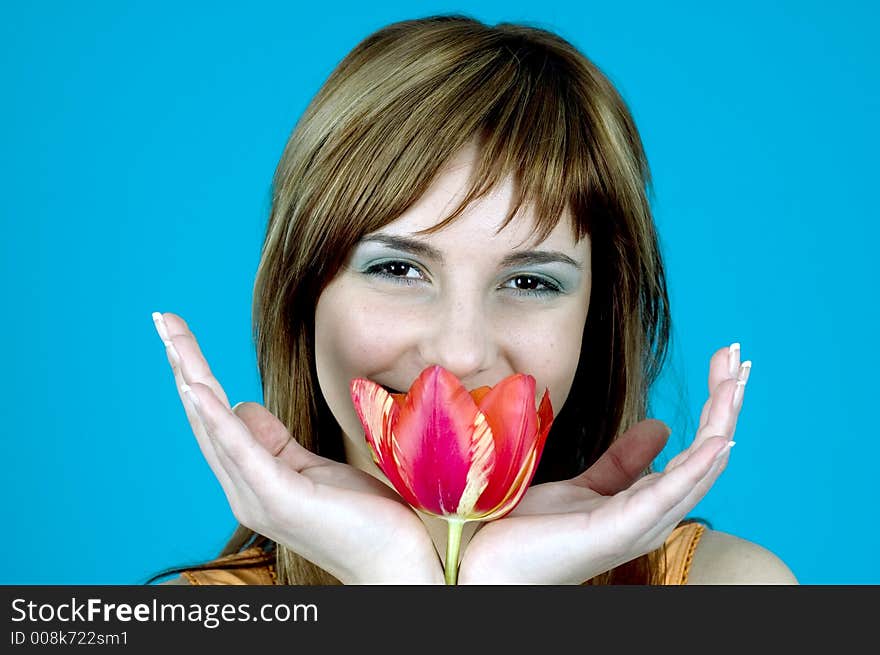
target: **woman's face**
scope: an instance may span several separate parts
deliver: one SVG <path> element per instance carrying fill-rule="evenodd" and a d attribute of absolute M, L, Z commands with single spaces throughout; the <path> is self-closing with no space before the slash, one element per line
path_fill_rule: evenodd
<path fill-rule="evenodd" d="M 494 235 L 511 207 L 513 182 L 510 178 L 467 208 L 451 225 L 431 235 L 415 237 L 411 233 L 437 224 L 464 197 L 477 151 L 467 148 L 449 162 L 423 197 L 410 209 L 378 232 L 368 234 L 355 246 L 343 268 L 321 294 L 316 308 L 315 327 L 317 375 L 323 396 L 344 433 L 347 462 L 384 479 L 370 457 L 363 430 L 350 397 L 349 384 L 353 378 L 365 377 L 392 390 L 406 392 L 425 367 L 438 364 L 455 374 L 469 390 L 483 385 L 492 386 L 511 374 L 526 373 L 536 378 L 536 404 L 547 387 L 557 415 L 569 393 L 578 363 L 591 289 L 591 254 L 589 237 L 575 243 L 568 212 L 545 241 L 535 244 L 533 214 L 524 207 L 501 233 Z"/>

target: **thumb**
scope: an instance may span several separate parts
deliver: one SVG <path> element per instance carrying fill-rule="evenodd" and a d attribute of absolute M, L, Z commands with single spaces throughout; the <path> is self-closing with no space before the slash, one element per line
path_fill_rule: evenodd
<path fill-rule="evenodd" d="M 232 412 L 243 422 L 253 436 L 262 447 L 273 456 L 286 462 L 298 471 L 312 464 L 317 457 L 294 440 L 285 425 L 275 416 L 259 403 L 253 402 L 239 402 L 232 408 Z"/>
<path fill-rule="evenodd" d="M 638 480 L 665 446 L 671 431 L 665 423 L 656 419 L 646 419 L 636 424 L 618 437 L 592 466 L 583 473 L 572 480 L 573 483 L 589 488 L 603 495 L 613 495 L 626 489 Z"/>

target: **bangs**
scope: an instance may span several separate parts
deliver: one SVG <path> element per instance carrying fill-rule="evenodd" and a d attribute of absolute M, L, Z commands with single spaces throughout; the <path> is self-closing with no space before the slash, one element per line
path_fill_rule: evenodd
<path fill-rule="evenodd" d="M 324 176 L 321 194 L 337 228 L 347 233 L 348 243 L 397 219 L 425 193 L 443 165 L 470 142 L 478 146 L 477 159 L 466 195 L 450 214 L 418 234 L 434 233 L 454 221 L 466 208 L 511 175 L 514 181 L 513 205 L 498 231 L 507 226 L 523 205 L 535 211 L 537 240 L 545 241 L 569 208 L 573 218 L 573 237 L 577 242 L 590 232 L 584 200 L 602 190 L 597 177 L 596 149 L 589 145 L 590 105 L 583 90 L 590 73 L 577 62 L 547 44 L 502 28 L 472 29 L 463 39 L 460 25 L 450 24 L 451 35 L 435 24 L 430 31 L 401 40 L 395 30 L 381 31 L 361 44 L 329 79 L 326 113 L 338 116 L 322 144 L 312 170 L 333 171 L 333 176 Z M 333 79 L 344 70 L 344 80 Z"/>
<path fill-rule="evenodd" d="M 436 225 L 418 233 L 430 234 L 452 223 L 474 201 L 484 196 L 510 176 L 515 180 L 513 202 L 498 231 L 503 230 L 524 206 L 535 211 L 536 242 L 543 242 L 555 228 L 567 209 L 572 210 L 574 240 L 579 242 L 589 231 L 586 213 L 577 210 L 583 205 L 582 199 L 594 195 L 595 169 L 585 148 L 585 136 L 580 129 L 586 122 L 577 105 L 569 100 L 565 86 L 573 82 L 560 74 L 559 62 L 552 61 L 553 54 L 525 42 L 506 42 L 477 66 L 471 76 L 461 78 L 456 102 L 447 104 L 448 112 L 434 117 L 452 141 L 455 134 L 468 136 L 459 146 L 475 141 L 478 155 L 468 190 L 459 204 Z M 446 87 L 453 77 L 439 86 Z"/>

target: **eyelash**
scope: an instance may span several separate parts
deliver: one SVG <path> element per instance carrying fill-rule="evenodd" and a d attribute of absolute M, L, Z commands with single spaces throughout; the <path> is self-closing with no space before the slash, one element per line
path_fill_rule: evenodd
<path fill-rule="evenodd" d="M 391 260 L 372 265 L 364 271 L 365 274 L 390 280 L 394 283 L 403 284 L 411 286 L 421 280 L 393 275 L 385 271 L 386 267 L 397 264 L 405 266 L 415 270 L 420 270 L 418 267 L 407 262 L 396 260 Z M 534 275 L 519 274 L 510 279 L 526 278 L 530 278 L 547 287 L 546 289 L 512 289 L 516 295 L 522 296 L 543 297 L 561 294 L 561 290 L 557 285 L 542 277 Z"/>

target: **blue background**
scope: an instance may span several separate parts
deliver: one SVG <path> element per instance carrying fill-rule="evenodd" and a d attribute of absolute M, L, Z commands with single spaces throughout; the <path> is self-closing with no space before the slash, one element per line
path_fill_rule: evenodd
<path fill-rule="evenodd" d="M 675 428 L 674 447 L 689 441 L 706 395 L 707 362 L 713 350 L 738 340 L 754 366 L 729 468 L 694 513 L 778 553 L 803 583 L 880 583 L 876 469 L 880 448 L 877 425 L 877 217 L 878 15 L 871 3 L 692 3 L 506 2 L 360 3 L 321 10 L 288 2 L 235 4 L 154 2 L 6 3 L 0 11 L 0 160 L 4 364 L 0 493 L 7 535 L 0 546 L 0 584 L 137 584 L 166 566 L 210 558 L 224 545 L 236 522 L 188 427 L 150 312 L 174 311 L 186 317 L 232 401 L 261 400 L 250 325 L 251 292 L 268 210 L 271 177 L 293 124 L 336 63 L 364 36 L 394 20 L 461 10 L 487 22 L 524 21 L 559 32 L 592 58 L 622 91 L 640 127 L 655 180 L 655 210 L 669 275 L 674 331 L 671 365 L 655 395 L 658 416 Z"/>

